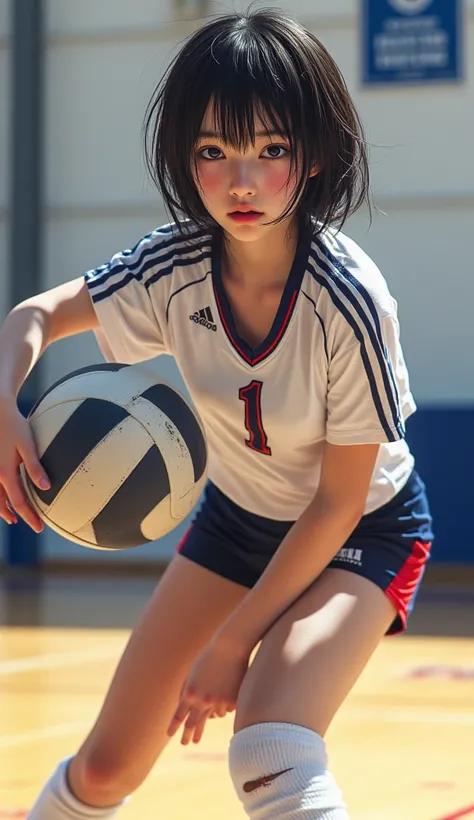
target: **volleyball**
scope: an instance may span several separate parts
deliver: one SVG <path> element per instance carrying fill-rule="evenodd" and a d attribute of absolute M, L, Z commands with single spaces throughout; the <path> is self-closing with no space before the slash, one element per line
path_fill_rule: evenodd
<path fill-rule="evenodd" d="M 52 385 L 38 400 L 28 416 L 39 458 L 51 481 L 51 489 L 42 490 L 33 485 L 22 465 L 21 476 L 30 502 L 44 523 L 65 538 L 89 548 L 115 550 L 136 547 L 164 536 L 185 519 L 198 501 L 206 479 L 207 449 L 202 425 L 195 411 L 179 391 L 144 365 L 96 364 L 76 370 Z"/>

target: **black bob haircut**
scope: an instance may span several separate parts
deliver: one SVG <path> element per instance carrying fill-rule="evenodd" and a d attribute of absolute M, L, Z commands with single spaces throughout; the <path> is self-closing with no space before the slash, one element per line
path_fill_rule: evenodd
<path fill-rule="evenodd" d="M 144 123 L 145 159 L 149 173 L 163 196 L 166 208 L 175 222 L 184 215 L 200 227 L 211 230 L 216 224 L 203 204 L 194 177 L 195 147 L 207 107 L 212 102 L 216 128 L 224 142 L 240 150 L 255 142 L 255 116 L 259 116 L 269 130 L 276 130 L 289 138 L 292 149 L 292 170 L 296 171 L 298 184 L 291 201 L 277 222 L 295 212 L 307 222 L 316 221 L 318 232 L 333 224 L 338 227 L 365 202 L 370 206 L 368 156 L 362 125 L 343 78 L 335 62 L 318 39 L 297 22 L 278 9 L 261 9 L 243 14 L 230 14 L 214 19 L 189 37 L 155 90 L 147 109 Z M 317 176 L 308 176 L 315 165 L 321 167 Z"/>

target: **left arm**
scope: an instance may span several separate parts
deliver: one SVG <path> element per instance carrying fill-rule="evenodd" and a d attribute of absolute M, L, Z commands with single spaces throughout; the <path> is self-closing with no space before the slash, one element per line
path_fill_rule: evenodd
<path fill-rule="evenodd" d="M 350 535 L 362 516 L 379 448 L 379 444 L 350 445 L 340 446 L 326 442 L 322 465 L 320 483 L 315 497 L 288 533 L 257 583 L 215 635 L 214 641 L 232 648 L 234 653 L 248 656 L 270 627 L 280 616 L 312 583 L 331 561 Z"/>

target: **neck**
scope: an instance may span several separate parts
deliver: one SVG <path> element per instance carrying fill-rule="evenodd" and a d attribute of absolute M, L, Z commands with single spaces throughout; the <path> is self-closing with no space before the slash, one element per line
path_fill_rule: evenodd
<path fill-rule="evenodd" d="M 248 284 L 271 287 L 284 285 L 289 275 L 294 258 L 298 241 L 298 227 L 295 220 L 273 226 L 262 238 L 252 241 L 240 241 L 234 237 L 225 234 L 223 249 L 222 269 L 225 276 L 244 286 Z"/>

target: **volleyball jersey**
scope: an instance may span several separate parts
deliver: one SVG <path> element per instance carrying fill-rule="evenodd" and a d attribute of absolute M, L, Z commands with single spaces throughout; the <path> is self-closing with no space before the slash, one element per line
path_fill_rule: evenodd
<path fill-rule="evenodd" d="M 325 440 L 336 445 L 375 443 L 381 444 L 366 503 L 366 513 L 389 501 L 405 483 L 415 463 L 404 438 L 405 420 L 416 409 L 399 339 L 397 306 L 379 269 L 357 244 L 342 233 L 329 230 L 321 235 L 302 235 L 268 338 L 253 349 L 239 336 L 221 278 L 221 237 L 183 222 L 181 232 L 176 224 L 162 226 L 140 240 L 134 248 L 117 254 L 106 264 L 84 274 L 99 321 L 96 337 L 106 360 L 133 364 L 166 353 L 173 355 L 204 425 L 209 451 L 208 476 L 234 503 L 255 514 L 277 520 L 296 521 L 317 491 Z"/>

